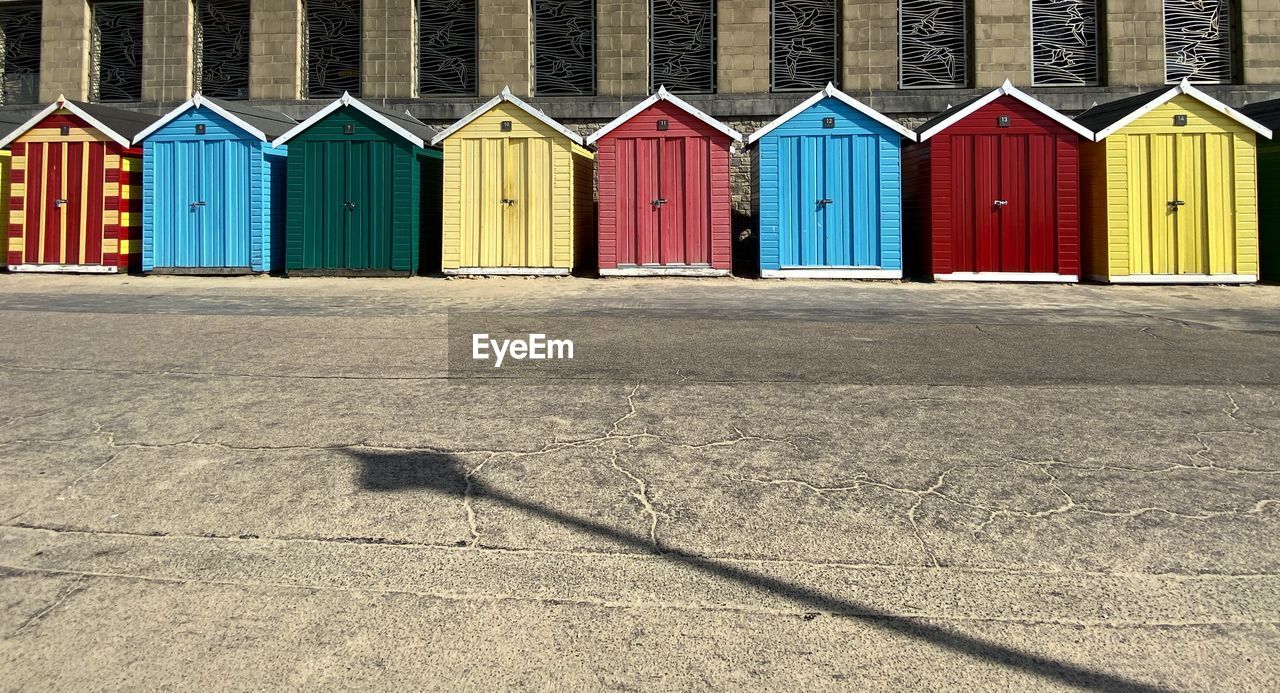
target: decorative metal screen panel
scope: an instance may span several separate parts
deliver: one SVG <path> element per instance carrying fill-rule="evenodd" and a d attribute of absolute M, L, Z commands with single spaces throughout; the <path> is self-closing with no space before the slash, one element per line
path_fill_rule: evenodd
<path fill-rule="evenodd" d="M 715 49 L 716 29 L 715 0 L 651 0 L 650 15 L 650 32 L 651 92 L 661 86 L 678 93 L 709 93 L 715 91 Z"/>
<path fill-rule="evenodd" d="M 900 0 L 899 56 L 901 85 L 905 88 L 921 88 L 936 87 L 943 88 L 967 86 L 968 73 L 966 0 Z"/>
<path fill-rule="evenodd" d="M 141 101 L 143 2 L 102 2 L 94 3 L 92 10 L 90 61 L 90 100 L 105 102 Z"/>
<path fill-rule="evenodd" d="M 595 89 L 595 0 L 533 0 L 535 82 L 534 87 L 537 95 L 594 95 Z"/>
<path fill-rule="evenodd" d="M 1166 80 L 1171 83 L 1187 78 L 1194 82 L 1205 83 L 1217 83 L 1230 82 L 1232 78 L 1232 49 L 1230 19 L 1231 15 L 1229 0 L 1164 0 L 1165 66 Z"/>
<path fill-rule="evenodd" d="M 361 0 L 306 0 L 306 24 L 304 52 L 306 63 L 303 73 L 305 94 L 307 98 L 337 97 L 348 91 L 354 96 L 360 95 L 361 67 Z"/>
<path fill-rule="evenodd" d="M 197 0 L 194 33 L 193 77 L 196 90 L 207 96 L 232 99 L 248 98 L 249 78 L 250 0 Z"/>
<path fill-rule="evenodd" d="M 419 92 L 424 95 L 468 95 L 477 93 L 477 0 L 419 0 Z"/>
<path fill-rule="evenodd" d="M 35 103 L 38 97 L 38 85 L 40 62 L 41 34 L 41 6 L 37 4 L 5 5 L 0 5 L 0 54 L 3 60 L 0 76 L 0 104 Z"/>
<path fill-rule="evenodd" d="M 1094 85 L 1098 83 L 1097 0 L 1032 0 L 1033 85 Z"/>
<path fill-rule="evenodd" d="M 822 88 L 829 82 L 838 82 L 839 23 L 836 0 L 773 0 L 771 17 L 772 23 L 771 88 L 775 91 L 809 90 Z"/>

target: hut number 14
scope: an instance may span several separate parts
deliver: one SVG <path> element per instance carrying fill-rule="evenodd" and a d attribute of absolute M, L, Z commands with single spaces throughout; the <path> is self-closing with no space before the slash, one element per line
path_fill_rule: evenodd
<path fill-rule="evenodd" d="M 572 340 L 562 339 L 548 339 L 546 334 L 538 333 L 529 333 L 526 339 L 491 339 L 488 333 L 474 333 L 472 337 L 472 359 L 477 360 L 494 360 L 494 368 L 501 367 L 507 357 L 517 360 L 561 360 L 574 358 L 574 346 Z"/>

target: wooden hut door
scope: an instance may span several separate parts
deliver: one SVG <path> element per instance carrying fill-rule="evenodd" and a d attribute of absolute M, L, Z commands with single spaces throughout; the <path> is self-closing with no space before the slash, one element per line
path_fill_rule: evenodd
<path fill-rule="evenodd" d="M 619 263 L 642 265 L 710 265 L 710 144 L 707 138 L 698 137 L 622 139 L 618 149 L 632 156 L 619 156 L 620 178 L 621 209 L 634 211 L 634 216 L 625 213 L 619 216 Z"/>
<path fill-rule="evenodd" d="M 784 225 L 781 264 L 794 267 L 873 267 L 879 265 L 879 169 L 878 138 L 871 136 L 838 135 L 834 136 L 799 136 L 785 138 L 780 145 L 787 199 L 783 211 L 788 222 Z"/>
<path fill-rule="evenodd" d="M 478 150 L 480 164 L 476 173 L 478 194 L 475 200 L 475 243 L 464 244 L 469 256 L 463 258 L 463 266 L 529 268 L 552 266 L 552 148 L 550 140 L 537 137 L 465 140 L 464 151 Z"/>
<path fill-rule="evenodd" d="M 35 264 L 101 264 L 103 189 L 101 174 L 105 149 L 101 143 L 71 142 L 32 143 L 26 144 L 25 244 L 24 251 L 25 262 Z"/>
<path fill-rule="evenodd" d="M 190 186 L 189 198 L 193 221 L 192 231 L 195 242 L 184 266 L 210 268 L 217 267 L 248 268 L 251 264 L 250 213 L 250 148 L 240 141 L 215 140 L 195 144 L 199 157 Z"/>
<path fill-rule="evenodd" d="M 1233 191 L 1227 178 L 1231 161 L 1229 135 L 1205 134 L 1146 134 L 1129 136 L 1128 141 L 1130 176 L 1130 272 L 1136 274 L 1196 274 L 1234 273 L 1234 238 Z"/>
<path fill-rule="evenodd" d="M 952 272 L 995 272 L 1016 273 L 1057 271 L 1056 180 L 1056 137 L 1051 135 L 973 135 L 951 137 L 955 174 L 952 179 L 954 206 L 952 245 Z"/>

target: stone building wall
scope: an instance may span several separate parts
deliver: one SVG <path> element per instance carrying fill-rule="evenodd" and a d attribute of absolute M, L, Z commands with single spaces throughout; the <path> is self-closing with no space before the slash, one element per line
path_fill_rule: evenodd
<path fill-rule="evenodd" d="M 250 81 L 250 96 L 254 99 L 298 99 L 301 93 L 301 41 L 302 21 L 300 0 L 251 0 Z"/>
<path fill-rule="evenodd" d="M 190 0 L 145 0 L 143 17 L 142 101 L 181 101 L 190 97 L 193 83 L 192 55 L 193 7 Z"/>

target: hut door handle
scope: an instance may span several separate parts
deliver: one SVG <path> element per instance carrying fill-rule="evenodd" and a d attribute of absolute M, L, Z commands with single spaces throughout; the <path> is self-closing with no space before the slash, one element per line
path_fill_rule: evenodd
<path fill-rule="evenodd" d="M 1172 200 L 1168 202 L 1168 206 L 1170 207 L 1171 211 L 1177 211 L 1177 208 L 1186 204 L 1185 201 L 1179 199 L 1177 200 Z"/>
<path fill-rule="evenodd" d="M 67 200 L 64 198 L 59 198 L 55 200 L 55 207 L 60 208 L 64 207 L 67 203 Z"/>
<path fill-rule="evenodd" d="M 505 198 L 500 201 L 504 205 L 512 205 L 516 204 L 516 200 L 514 199 Z"/>
<path fill-rule="evenodd" d="M 994 205 L 999 208 L 1002 208 L 1008 205 L 1008 200 L 995 200 Z"/>
<path fill-rule="evenodd" d="M 667 200 L 664 198 L 659 198 L 652 201 L 652 206 L 659 207 L 666 204 Z"/>
<path fill-rule="evenodd" d="M 344 202 L 344 208 L 348 211 L 354 211 L 356 208 L 356 203 L 352 202 Z"/>
<path fill-rule="evenodd" d="M 206 206 L 206 202 L 202 200 L 198 201 L 194 201 L 189 204 L 193 210 L 197 207 L 202 207 Z"/>
<path fill-rule="evenodd" d="M 817 201 L 820 206 L 825 206 L 833 204 L 834 200 L 830 198 L 824 198 Z"/>

